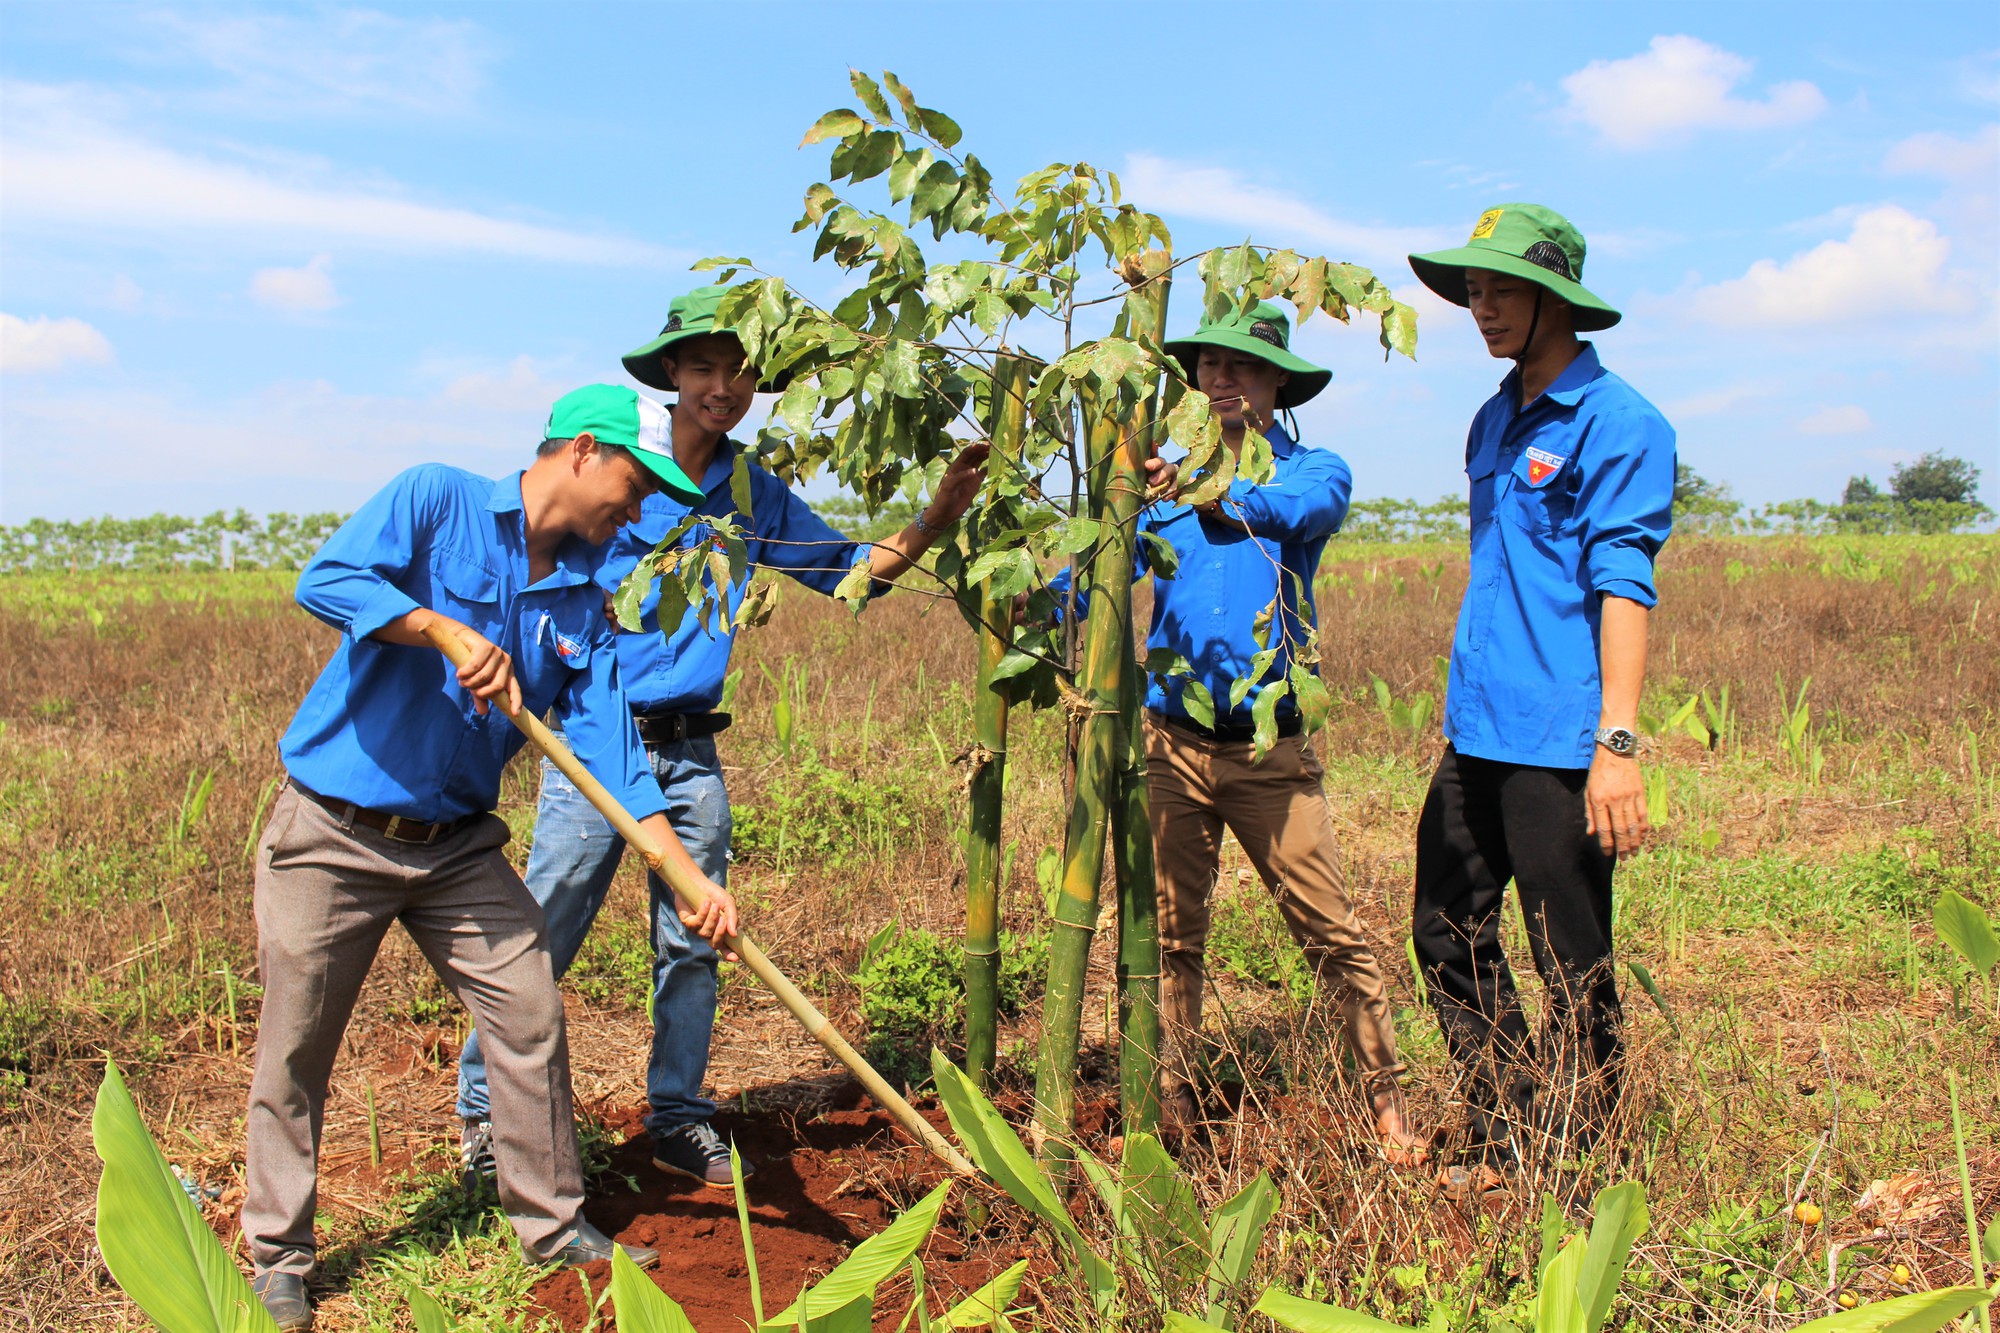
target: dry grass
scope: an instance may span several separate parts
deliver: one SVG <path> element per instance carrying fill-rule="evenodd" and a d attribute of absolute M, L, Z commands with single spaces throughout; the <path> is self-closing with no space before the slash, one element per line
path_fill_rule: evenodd
<path fill-rule="evenodd" d="M 1944 1070 L 1964 1079 L 1981 1192 L 1992 1209 L 2000 1077 L 1991 1000 L 1960 987 L 1927 922 L 1937 889 L 1953 884 L 1992 910 L 2000 855 L 2000 544 L 1991 538 L 1677 542 L 1664 565 L 1652 673 L 1657 711 L 1728 684 L 1740 736 L 1713 755 L 1682 736 L 1653 747 L 1675 810 L 1665 847 L 1621 870 L 1621 950 L 1659 979 L 1680 1031 L 1628 984 L 1636 1051 L 1622 1168 L 1646 1181 L 1655 1209 L 1635 1316 L 1645 1328 L 1784 1328 L 1825 1307 L 1825 1240 L 1867 1230 L 1853 1206 L 1871 1179 L 1901 1170 L 1953 1178 Z M 0 1319 L 38 1330 L 131 1320 L 93 1256 L 87 1112 L 104 1052 L 125 1064 L 170 1157 L 227 1189 L 241 1179 L 241 1110 L 256 1009 L 246 844 L 277 771 L 275 741 L 332 641 L 271 579 L 189 575 L 160 594 L 161 580 L 0 581 Z M 789 586 L 773 624 L 744 641 L 726 754 L 734 797 L 760 839 L 735 872 L 763 943 L 847 1025 L 857 1020 L 849 972 L 863 940 L 891 916 L 952 935 L 960 912 L 953 757 L 967 742 L 971 642 L 951 607 L 904 594 L 860 618 Z M 1355 1137 L 1333 1037 L 1315 1006 L 1250 978 L 1288 948 L 1237 859 L 1224 867 L 1240 942 L 1218 952 L 1213 1037 L 1249 1080 L 1239 1108 L 1190 1160 L 1207 1203 L 1272 1164 L 1286 1200 L 1268 1256 L 1270 1275 L 1415 1320 L 1433 1303 L 1490 1308 L 1531 1255 L 1539 1179 L 1483 1213 L 1444 1204 L 1423 1178 L 1389 1171 Z M 1455 1119 L 1451 1074 L 1403 965 L 1414 810 L 1439 741 L 1397 733 L 1372 704 L 1371 673 L 1404 698 L 1432 688 L 1463 582 L 1462 551 L 1337 547 L 1321 582 L 1325 672 L 1341 706 L 1320 743 L 1358 897 L 1393 968 L 1417 1111 L 1432 1125 Z M 326 1203 L 337 1247 L 360 1263 L 402 1163 L 423 1164 L 450 1131 L 450 1056 L 460 1023 L 399 935 L 366 989 L 328 1122 L 328 1158 L 347 1167 Z M 1034 854 L 1060 838 L 1062 733 L 1044 717 L 1021 721 L 1010 750 L 1011 927 L 1034 928 Z M 602 986 L 572 999 L 580 1092 L 606 1108 L 638 1099 L 642 1016 L 609 951 L 595 958 Z M 824 1071 L 823 1059 L 738 975 L 727 983 L 714 1078 L 726 1095 Z M 1963 1238 L 1935 1225 L 1847 1255 L 1839 1282 L 1873 1294 L 1896 1257 L 1928 1285 L 1964 1279 Z M 1777 744 L 1780 675 L 1794 692 L 1805 677 L 1824 769 L 1814 785 Z M 381 1172 L 365 1164 L 364 1088 L 374 1086 L 391 1158 Z M 788 753 L 769 722 L 789 666 L 800 719 Z M 534 796 L 518 767 L 505 792 L 508 818 L 526 833 Z M 1780 1214 L 1800 1194 L 1826 1205 L 1826 1226 L 1810 1234 Z M 190 778 L 214 770 L 213 799 L 181 835 Z M 637 920 L 641 889 L 628 870 L 604 921 Z M 1096 976 L 1085 1039 L 1102 1042 L 1108 965 Z M 328 1328 L 362 1317 L 335 1306 Z"/>

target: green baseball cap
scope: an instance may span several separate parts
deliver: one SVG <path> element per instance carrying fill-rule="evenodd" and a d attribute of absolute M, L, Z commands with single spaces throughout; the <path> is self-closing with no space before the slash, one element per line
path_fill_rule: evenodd
<path fill-rule="evenodd" d="M 678 390 L 661 361 L 661 353 L 684 339 L 719 332 L 729 332 L 715 328 L 717 310 L 723 296 L 730 288 L 717 284 L 697 288 L 672 300 L 666 324 L 656 338 L 626 354 L 622 359 L 625 369 L 638 381 L 656 389 L 670 392 Z M 758 385 L 758 392 L 781 392 L 790 379 L 790 372 L 782 373 Z"/>
<path fill-rule="evenodd" d="M 1200 349 L 1204 346 L 1222 347 L 1256 356 L 1289 372 L 1291 378 L 1278 390 L 1277 407 L 1292 408 L 1313 398 L 1329 384 L 1332 372 L 1303 360 L 1289 350 L 1290 321 L 1278 305 L 1264 300 L 1247 311 L 1233 309 L 1217 321 L 1204 317 L 1193 334 L 1166 343 L 1164 350 L 1180 362 L 1189 382 L 1194 384 Z"/>
<path fill-rule="evenodd" d="M 684 472 L 673 458 L 670 414 L 664 406 L 623 386 L 591 384 L 567 393 L 553 405 L 544 432 L 544 439 L 570 439 L 587 432 L 601 443 L 623 447 L 658 479 L 663 489 L 674 498 L 690 505 L 703 500 L 703 492 Z"/>
<path fill-rule="evenodd" d="M 1567 219 L 1552 210 L 1535 204 L 1505 203 L 1483 212 L 1464 247 L 1409 257 L 1410 264 L 1422 282 L 1439 296 L 1461 307 L 1469 305 L 1465 274 L 1467 267 L 1503 273 L 1531 281 L 1560 296 L 1574 308 L 1573 326 L 1579 333 L 1604 329 L 1619 323 L 1621 313 L 1580 284 L 1586 250 L 1584 238 Z"/>

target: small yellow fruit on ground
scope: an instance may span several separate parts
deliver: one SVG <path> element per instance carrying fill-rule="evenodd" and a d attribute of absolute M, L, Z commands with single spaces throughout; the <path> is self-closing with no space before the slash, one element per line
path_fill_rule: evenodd
<path fill-rule="evenodd" d="M 1859 1300 L 1852 1292 L 1841 1291 L 1836 1302 L 1844 1309 L 1853 1309 L 1859 1304 Z"/>
<path fill-rule="evenodd" d="M 1907 1264 L 1898 1262 L 1892 1269 L 1892 1279 L 1899 1285 L 1908 1285 L 1911 1280 L 1911 1271 Z"/>
<path fill-rule="evenodd" d="M 1798 1203 L 1793 1211 L 1796 1219 L 1805 1227 L 1815 1227 L 1823 1220 L 1823 1211 L 1819 1206 L 1809 1201 L 1803 1201 Z"/>

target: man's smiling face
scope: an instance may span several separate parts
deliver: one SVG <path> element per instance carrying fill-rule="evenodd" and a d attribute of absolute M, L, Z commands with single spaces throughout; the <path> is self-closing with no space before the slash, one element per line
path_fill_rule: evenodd
<path fill-rule="evenodd" d="M 1492 358 L 1518 358 L 1526 354 L 1529 335 L 1537 330 L 1537 297 L 1541 299 L 1540 328 L 1553 334 L 1564 321 L 1550 319 L 1558 309 L 1567 308 L 1563 301 L 1536 283 L 1509 274 L 1478 268 L 1466 269 L 1467 305 Z"/>
<path fill-rule="evenodd" d="M 677 420 L 684 420 L 705 432 L 725 434 L 742 421 L 752 405 L 756 388 L 756 372 L 746 365 L 741 343 L 732 333 L 712 333 L 686 339 L 662 354 L 662 361 L 676 388 L 677 400 L 673 410 Z"/>

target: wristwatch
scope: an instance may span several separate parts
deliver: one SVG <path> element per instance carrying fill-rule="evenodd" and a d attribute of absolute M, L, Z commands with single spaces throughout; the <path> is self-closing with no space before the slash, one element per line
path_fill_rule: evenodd
<path fill-rule="evenodd" d="M 1637 736 L 1631 729 L 1622 727 L 1598 728 L 1594 734 L 1595 741 L 1613 754 L 1622 757 L 1630 757 L 1636 750 Z"/>
<path fill-rule="evenodd" d="M 943 527 L 939 525 L 932 525 L 926 521 L 921 510 L 914 517 L 914 525 L 920 535 L 934 538 L 942 533 Z"/>

